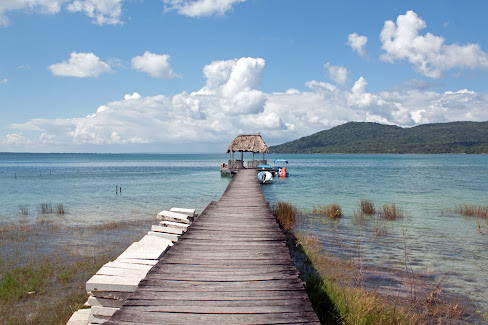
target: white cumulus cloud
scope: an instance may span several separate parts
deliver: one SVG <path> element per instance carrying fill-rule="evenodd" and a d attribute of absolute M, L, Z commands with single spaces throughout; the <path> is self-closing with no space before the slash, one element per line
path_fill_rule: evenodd
<path fill-rule="evenodd" d="M 108 24 L 117 24 L 121 23 L 120 18 L 122 10 L 121 5 L 122 0 L 77 0 L 68 4 L 66 8 L 72 12 L 81 12 L 85 14 L 89 17 L 93 19 L 93 22 L 99 25 Z"/>
<path fill-rule="evenodd" d="M 165 54 L 160 55 L 156 54 L 147 51 L 141 56 L 137 56 L 133 58 L 131 62 L 132 68 L 139 71 L 144 72 L 155 78 L 159 78 L 170 79 L 180 76 L 174 72 L 169 62 L 170 56 Z"/>
<path fill-rule="evenodd" d="M 431 78 L 442 78 L 443 72 L 455 68 L 484 69 L 488 69 L 488 53 L 482 51 L 479 45 L 470 43 L 465 45 L 453 44 L 447 45 L 444 38 L 430 33 L 423 35 L 419 35 L 419 31 L 426 28 L 427 24 L 414 11 L 409 11 L 404 15 L 398 15 L 396 23 L 391 21 L 386 21 L 380 35 L 382 44 L 382 48 L 385 52 L 381 57 L 382 60 L 390 62 L 406 59 L 413 67 L 415 71 Z"/>
<path fill-rule="evenodd" d="M 57 14 L 64 8 L 71 12 L 81 12 L 93 19 L 93 22 L 99 25 L 108 24 L 117 24 L 121 22 L 120 20 L 122 0 L 0 0 L 0 26 L 9 26 L 9 20 L 6 13 L 10 11 L 19 11 L 42 14 Z"/>
<path fill-rule="evenodd" d="M 348 35 L 348 40 L 347 44 L 351 47 L 353 51 L 357 52 L 359 55 L 363 56 L 365 53 L 365 49 L 364 49 L 367 43 L 368 39 L 366 36 L 359 35 L 356 33 L 352 33 Z"/>
<path fill-rule="evenodd" d="M 328 62 L 324 64 L 324 68 L 328 71 L 330 78 L 335 82 L 342 85 L 346 83 L 347 81 L 348 74 L 348 70 L 344 67 L 340 66 L 336 66 L 332 65 Z"/>
<path fill-rule="evenodd" d="M 165 11 L 176 11 L 180 14 L 191 17 L 200 17 L 216 15 L 223 15 L 232 9 L 233 5 L 247 0 L 162 0 L 167 6 L 165 7 Z"/>
<path fill-rule="evenodd" d="M 112 70 L 108 64 L 100 60 L 95 54 L 91 53 L 82 53 L 72 52 L 68 61 L 69 62 L 64 61 L 60 63 L 53 64 L 48 67 L 54 75 L 59 76 L 66 76 L 83 78 L 84 77 L 97 77 L 104 73 L 112 72 Z"/>

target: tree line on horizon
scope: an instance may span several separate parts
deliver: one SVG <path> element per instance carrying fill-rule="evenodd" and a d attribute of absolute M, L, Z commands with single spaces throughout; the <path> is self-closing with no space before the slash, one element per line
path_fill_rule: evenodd
<path fill-rule="evenodd" d="M 424 124 L 409 128 L 404 128 L 392 125 L 386 125 L 370 122 L 349 122 L 293 141 L 270 147 L 270 153 L 380 153 L 403 154 L 411 153 L 424 154 L 488 154 L 488 121 L 486 122 L 459 122 Z"/>

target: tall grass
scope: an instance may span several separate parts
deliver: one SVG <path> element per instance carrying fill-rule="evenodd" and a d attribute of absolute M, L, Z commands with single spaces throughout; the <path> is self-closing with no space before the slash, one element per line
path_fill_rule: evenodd
<path fill-rule="evenodd" d="M 373 202 L 368 200 L 363 199 L 361 200 L 360 201 L 360 208 L 362 213 L 368 215 L 373 215 L 376 213 L 375 208 Z"/>
<path fill-rule="evenodd" d="M 297 211 L 296 207 L 289 203 L 280 201 L 274 206 L 273 210 L 274 216 L 275 214 L 276 219 L 282 228 L 284 230 L 288 232 L 294 229 L 296 225 L 297 221 Z"/>
<path fill-rule="evenodd" d="M 404 300 L 390 296 L 381 296 L 375 292 L 371 292 L 353 284 L 357 265 L 323 253 L 318 241 L 310 236 L 298 234 L 297 242 L 289 245 L 290 249 L 301 249 L 306 256 L 306 260 L 310 263 L 312 267 L 301 268 L 301 272 L 308 270 L 309 276 L 306 281 L 306 289 L 319 318 L 323 324 L 434 324 L 450 323 L 462 316 L 464 312 L 458 303 L 438 299 L 438 286 L 426 299 Z"/>
<path fill-rule="evenodd" d="M 326 216 L 332 219 L 340 218 L 342 215 L 342 211 L 340 207 L 337 203 L 331 203 L 333 204 L 315 206 L 313 207 L 312 214 L 318 216 Z"/>
<path fill-rule="evenodd" d="M 45 261 L 37 266 L 31 265 L 24 267 L 18 267 L 8 271 L 3 274 L 0 280 L 0 300 L 7 302 L 15 302 L 30 295 L 38 294 L 47 287 L 47 280 L 53 271 L 51 264 L 47 261 Z"/>
<path fill-rule="evenodd" d="M 475 205 L 465 204 L 460 204 L 456 207 L 455 211 L 460 214 L 464 216 L 483 218 L 488 219 L 488 206 Z"/>
<path fill-rule="evenodd" d="M 286 229 L 290 229 L 287 235 L 287 243 L 296 265 L 306 283 L 305 288 L 315 310 L 322 324 L 413 324 L 442 323 L 449 322 L 462 316 L 463 311 L 458 304 L 442 301 L 436 298 L 437 292 L 433 291 L 426 299 L 405 299 L 393 296 L 379 294 L 367 290 L 357 284 L 357 278 L 362 269 L 362 264 L 352 260 L 345 260 L 331 255 L 324 251 L 318 240 L 314 237 L 295 231 L 290 222 L 286 222 Z M 275 216 L 279 220 L 290 220 L 285 217 L 295 208 L 287 203 L 281 202 L 274 207 Z M 382 207 L 380 211 L 384 218 L 400 218 L 404 213 L 393 204 Z M 326 210 L 324 206 L 319 206 L 312 211 L 316 215 L 326 215 Z M 376 231 L 383 232 L 382 228 Z M 365 214 L 361 209 L 360 213 Z"/>
<path fill-rule="evenodd" d="M 381 207 L 379 212 L 380 216 L 381 217 L 387 220 L 394 220 L 398 218 L 402 218 L 403 216 L 403 211 L 401 208 L 397 208 L 395 204 L 394 203 L 392 204 L 386 204 Z"/>
<path fill-rule="evenodd" d="M 21 267 L 16 267 L 0 273 L 0 324 L 65 324 L 73 312 L 81 308 L 88 297 L 85 288 L 86 281 L 104 264 L 111 259 L 108 255 L 86 257 L 76 260 L 63 260 L 55 258 L 45 258 Z"/>
<path fill-rule="evenodd" d="M 39 214 L 51 214 L 56 213 L 59 215 L 63 215 L 69 213 L 69 211 L 67 207 L 62 203 L 56 203 L 53 208 L 53 204 L 49 202 L 45 202 L 47 203 L 42 203 L 37 206 L 37 210 Z"/>
<path fill-rule="evenodd" d="M 53 208 L 52 203 L 48 202 L 46 203 L 42 203 L 37 207 L 38 213 L 43 214 L 49 214 L 53 213 Z"/>
<path fill-rule="evenodd" d="M 57 203 L 55 206 L 55 210 L 58 215 L 63 215 L 69 213 L 69 211 L 67 207 L 62 203 Z"/>

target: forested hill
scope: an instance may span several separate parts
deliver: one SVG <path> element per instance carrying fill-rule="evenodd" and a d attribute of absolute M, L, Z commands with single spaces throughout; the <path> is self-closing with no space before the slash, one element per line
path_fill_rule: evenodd
<path fill-rule="evenodd" d="M 396 126 L 365 122 L 351 122 L 326 130 L 289 142 L 268 148 L 271 153 L 484 153 L 488 153 L 488 122 L 457 122 L 421 125 L 409 128 L 403 128 Z"/>

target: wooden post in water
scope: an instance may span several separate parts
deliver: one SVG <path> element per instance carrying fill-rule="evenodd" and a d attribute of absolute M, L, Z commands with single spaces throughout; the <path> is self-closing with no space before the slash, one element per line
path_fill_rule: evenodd
<path fill-rule="evenodd" d="M 116 185 L 116 195 L 118 195 L 118 185 Z"/>

